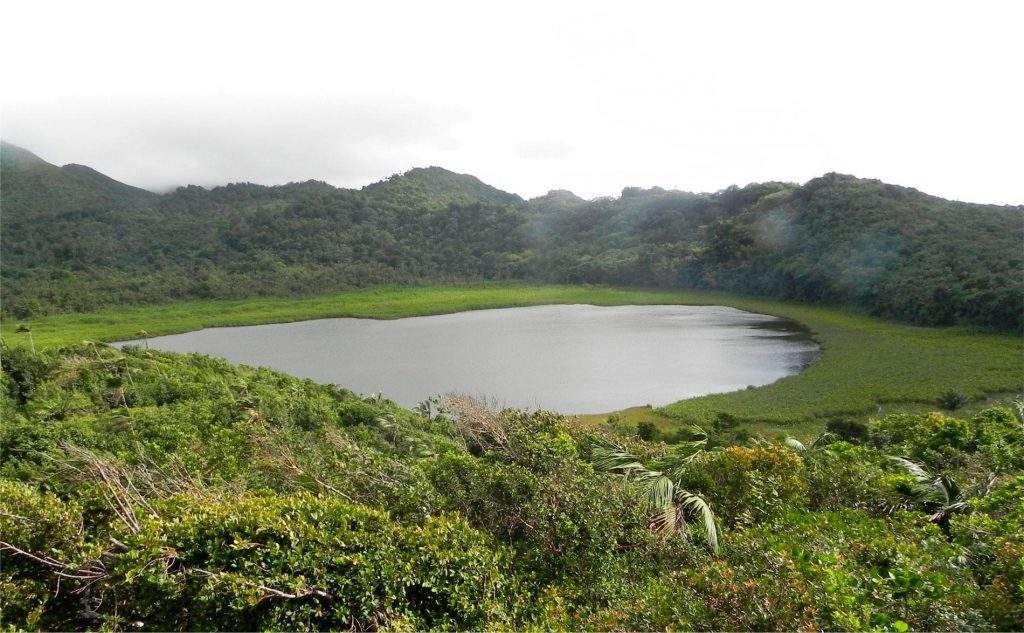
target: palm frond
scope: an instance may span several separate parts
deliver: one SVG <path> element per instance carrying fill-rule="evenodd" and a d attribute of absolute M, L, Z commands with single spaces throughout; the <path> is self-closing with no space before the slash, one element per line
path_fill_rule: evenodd
<path fill-rule="evenodd" d="M 661 511 L 672 507 L 675 494 L 675 486 L 671 478 L 659 474 L 649 477 L 644 483 L 647 493 L 647 500 L 652 510 L 657 511 Z"/>
<path fill-rule="evenodd" d="M 903 468 L 915 478 L 916 486 L 908 496 L 921 504 L 923 510 L 930 513 L 929 520 L 934 523 L 938 524 L 948 537 L 950 533 L 949 522 L 952 516 L 957 513 L 970 511 L 970 507 L 963 492 L 954 479 L 944 474 L 933 476 L 920 464 L 904 458 L 889 456 L 889 459 Z"/>
<path fill-rule="evenodd" d="M 665 474 L 670 477 L 675 481 L 681 480 L 689 469 L 695 464 L 699 464 L 708 454 L 705 450 L 700 450 L 688 455 L 677 458 L 663 466 Z"/>
<path fill-rule="evenodd" d="M 786 446 L 798 452 L 805 452 L 807 449 L 806 445 L 801 442 L 795 438 L 791 436 L 787 436 L 783 442 Z"/>
<path fill-rule="evenodd" d="M 638 457 L 629 451 L 619 446 L 612 444 L 596 446 L 593 450 L 593 464 L 599 470 L 627 475 L 649 471 L 640 461 Z"/>
<path fill-rule="evenodd" d="M 708 432 L 703 428 L 699 426 L 691 424 L 686 427 L 693 438 L 687 442 L 683 442 L 683 444 L 698 448 L 706 448 L 709 440 Z"/>
<path fill-rule="evenodd" d="M 786 436 L 783 441 L 783 444 L 796 451 L 802 453 L 810 451 L 819 451 L 832 454 L 826 447 L 837 439 L 836 435 L 830 432 L 824 432 L 818 436 L 808 445 L 791 436 Z"/>
<path fill-rule="evenodd" d="M 933 480 L 932 485 L 942 496 L 947 505 L 955 504 L 963 501 L 963 494 L 957 483 L 950 477 L 946 475 L 940 475 Z"/>
<path fill-rule="evenodd" d="M 667 454 L 659 460 L 658 466 L 675 480 L 679 480 L 690 466 L 707 456 L 707 448 L 708 438 L 701 427 L 692 427 L 693 432 L 702 434 L 700 438 L 690 441 L 679 443 L 671 446 Z"/>
<path fill-rule="evenodd" d="M 683 430 L 689 431 L 691 439 L 684 441 L 677 441 L 669 445 L 667 453 L 662 461 L 671 462 L 692 459 L 695 454 L 699 453 L 707 448 L 708 438 L 707 432 L 702 428 L 696 425 L 687 425 Z"/>
<path fill-rule="evenodd" d="M 924 468 L 921 464 L 905 458 L 894 456 L 887 456 L 891 461 L 899 466 L 914 478 L 915 484 L 909 491 L 902 491 L 904 495 L 913 501 L 927 507 L 941 506 L 947 503 L 947 491 L 940 477 L 935 477 Z"/>
<path fill-rule="evenodd" d="M 817 449 L 832 443 L 839 439 L 837 435 L 831 432 L 827 431 L 817 436 L 811 444 L 810 448 Z"/>
<path fill-rule="evenodd" d="M 667 535 L 677 532 L 677 509 L 675 505 L 670 505 L 652 514 L 649 526 L 652 532 Z"/>
<path fill-rule="evenodd" d="M 666 460 L 690 460 L 706 448 L 707 439 L 697 440 L 677 443 L 672 445 L 665 457 Z"/>
<path fill-rule="evenodd" d="M 622 447 L 610 443 L 596 446 L 593 451 L 593 463 L 597 469 L 621 475 L 635 483 L 644 493 L 646 503 L 651 512 L 650 527 L 652 531 L 663 534 L 680 534 L 687 537 L 689 530 L 688 515 L 698 516 L 703 526 L 704 537 L 714 552 L 719 552 L 719 532 L 713 512 L 704 497 L 678 488 L 672 471 L 665 472 L 647 467 L 631 452 Z M 664 459 L 677 462 L 673 471 L 679 471 L 704 451 L 700 448 L 693 453 L 670 456 Z"/>
<path fill-rule="evenodd" d="M 934 478 L 920 463 L 898 456 L 888 456 L 889 460 L 903 468 L 906 471 L 921 484 L 930 484 Z"/>
<path fill-rule="evenodd" d="M 680 508 L 699 517 L 704 527 L 704 538 L 715 553 L 719 552 L 719 533 L 716 519 L 712 510 L 706 500 L 700 495 L 683 490 L 679 490 L 675 495 Z"/>

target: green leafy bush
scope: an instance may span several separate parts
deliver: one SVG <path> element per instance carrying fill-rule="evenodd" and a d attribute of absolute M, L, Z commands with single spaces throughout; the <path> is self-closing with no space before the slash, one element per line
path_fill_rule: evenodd
<path fill-rule="evenodd" d="M 867 440 L 869 436 L 869 431 L 866 423 L 860 420 L 845 418 L 838 418 L 827 421 L 825 427 L 827 431 L 848 442 L 855 443 L 861 443 Z"/>
<path fill-rule="evenodd" d="M 694 428 L 670 446 L 544 412 L 495 411 L 458 397 L 439 404 L 444 415 L 407 411 L 384 399 L 360 399 L 344 389 L 198 356 L 87 345 L 22 358 L 4 365 L 0 441 L 0 615 L 5 626 L 27 629 L 564 629 L 569 630 L 1022 629 L 1024 530 L 1024 428 L 1009 409 L 994 406 L 964 418 L 940 413 L 887 415 L 869 423 L 869 442 L 814 444 L 802 451 L 771 443 L 710 449 Z M 718 554 L 686 529 L 666 530 L 652 519 L 647 483 L 667 480 L 677 489 L 700 494 L 720 523 Z M 933 505 L 900 495 L 921 483 L 894 464 L 891 454 L 917 460 L 958 487 L 956 511 L 948 514 L 948 536 L 934 524 Z M 35 367 L 29 391 L 13 387 L 15 367 Z M 601 461 L 609 446 L 619 447 L 613 472 Z"/>
<path fill-rule="evenodd" d="M 892 453 L 928 463 L 935 468 L 959 467 L 972 460 L 987 466 L 1005 470 L 1024 467 L 1020 452 L 1024 437 L 1024 428 L 1007 407 L 991 407 L 968 418 L 956 417 L 937 412 L 925 414 L 891 414 L 870 422 L 871 443 Z"/>
<path fill-rule="evenodd" d="M 129 552 L 118 556 L 110 572 L 118 582 L 119 618 L 142 621 L 147 628 L 200 630 L 210 628 L 312 630 L 352 628 L 363 629 L 400 624 L 415 628 L 477 628 L 492 618 L 501 618 L 504 605 L 498 600 L 514 583 L 506 575 L 506 556 L 495 544 L 457 518 L 438 516 L 419 526 L 405 527 L 390 521 L 387 514 L 335 499 L 301 494 L 287 497 L 251 496 L 225 502 L 174 496 L 156 506 L 157 517 L 145 520 L 139 533 L 124 537 Z"/>
<path fill-rule="evenodd" d="M 704 495 L 715 512 L 727 525 L 735 527 L 756 524 L 791 507 L 801 507 L 806 503 L 807 485 L 803 460 L 791 450 L 778 445 L 751 448 L 734 446 L 711 452 L 704 457 L 695 461 L 681 481 L 683 487 L 697 491 Z"/>
<path fill-rule="evenodd" d="M 637 423 L 637 437 L 645 441 L 654 441 L 660 439 L 661 433 L 657 426 L 652 421 L 644 420 Z"/>
<path fill-rule="evenodd" d="M 1024 630 L 1024 476 L 1018 475 L 1001 483 L 987 495 L 972 501 L 974 513 L 955 517 L 952 522 L 953 540 L 966 549 L 966 558 L 979 586 L 978 605 L 983 614 L 999 630 Z"/>
<path fill-rule="evenodd" d="M 883 456 L 871 449 L 842 442 L 836 442 L 829 445 L 828 450 L 812 452 L 805 459 L 808 488 L 808 507 L 818 510 L 840 510 L 846 508 L 860 509 L 874 516 L 884 515 L 906 501 L 898 492 L 897 485 L 910 483 L 909 478 L 902 474 L 890 472 Z"/>
<path fill-rule="evenodd" d="M 951 411 L 957 410 L 967 404 L 969 401 L 968 397 L 960 391 L 955 389 L 951 389 L 942 393 L 938 398 L 938 405 L 942 408 Z"/>
<path fill-rule="evenodd" d="M 29 485 L 0 479 L 0 621 L 6 625 L 18 623 L 27 628 L 54 629 L 73 628 L 76 613 L 80 607 L 76 597 L 60 591 L 61 574 L 75 574 L 95 550 L 85 544 L 82 511 L 76 504 L 62 501 L 54 495 L 41 493 Z M 64 579 L 64 583 L 73 584 L 75 579 Z"/>
<path fill-rule="evenodd" d="M 955 563 L 959 549 L 947 543 L 941 532 L 914 516 L 899 514 L 888 520 L 868 518 L 855 511 L 809 513 L 797 510 L 779 516 L 771 522 L 743 532 L 731 539 L 722 560 L 704 561 L 676 574 L 676 585 L 686 587 L 701 606 L 692 621 L 694 629 L 757 630 L 791 630 L 813 628 L 846 630 L 883 629 L 948 630 L 976 628 L 985 621 L 973 607 L 970 574 Z"/>

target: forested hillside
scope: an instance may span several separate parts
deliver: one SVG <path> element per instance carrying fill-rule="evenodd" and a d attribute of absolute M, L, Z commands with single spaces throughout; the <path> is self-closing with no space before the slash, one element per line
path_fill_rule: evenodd
<path fill-rule="evenodd" d="M 968 416 L 892 414 L 866 424 L 847 422 L 812 443 L 783 438 L 752 438 L 743 446 L 720 446 L 699 429 L 681 429 L 673 445 L 621 436 L 550 413 L 496 412 L 463 397 L 427 401 L 415 411 L 264 369 L 238 367 L 207 357 L 87 344 L 37 354 L 21 346 L 0 353 L 0 624 L 11 630 L 821 630 L 1020 630 L 1024 625 L 1024 420 L 1007 407 L 993 407 Z"/>
<path fill-rule="evenodd" d="M 730 290 L 771 297 L 859 306 L 874 314 L 921 324 L 973 323 L 1019 331 L 1024 324 L 1024 209 L 946 201 L 911 189 L 839 174 L 828 174 L 800 186 L 777 183 L 756 184 L 705 195 L 659 190 L 624 190 L 621 197 L 580 204 L 546 218 L 536 274 L 546 271 L 568 282 L 587 282 Z"/>
<path fill-rule="evenodd" d="M 124 185 L 82 166 L 53 166 L 28 152 L 5 143 L 2 158 L 3 312 L 14 317 L 188 298 L 308 294 L 375 284 L 504 279 L 729 290 L 771 297 L 850 305 L 878 315 L 920 324 L 972 324 L 1006 330 L 1024 331 L 1024 208 L 954 202 L 871 180 L 832 173 L 804 184 L 764 183 L 707 194 L 626 188 L 619 197 L 585 201 L 564 190 L 526 201 L 472 178 L 438 168 L 416 169 L 355 191 L 313 181 L 277 186 L 234 184 L 208 190 L 190 185 L 161 196 Z"/>

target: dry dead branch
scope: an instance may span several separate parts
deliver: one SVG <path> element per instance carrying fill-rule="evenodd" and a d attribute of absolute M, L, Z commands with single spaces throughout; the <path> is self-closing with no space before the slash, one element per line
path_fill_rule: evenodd
<path fill-rule="evenodd" d="M 81 481 L 96 483 L 109 507 L 131 532 L 138 533 L 141 528 L 139 521 L 140 513 L 157 514 L 148 500 L 183 493 L 208 497 L 202 484 L 179 463 L 162 466 L 144 458 L 139 465 L 129 466 L 112 459 L 102 457 L 87 449 L 63 442 L 61 447 L 66 457 L 61 463 L 65 470 L 71 473 Z"/>
<path fill-rule="evenodd" d="M 59 578 L 94 581 L 108 577 L 108 573 L 102 561 L 96 560 L 87 561 L 83 566 L 76 566 L 56 559 L 46 554 L 40 554 L 27 551 L 4 541 L 0 541 L 0 551 L 8 551 L 48 568 Z"/>
<path fill-rule="evenodd" d="M 507 425 L 501 414 L 478 400 L 463 394 L 446 394 L 442 400 L 443 408 L 452 418 L 467 444 L 483 451 L 498 450 L 512 454 L 511 443 L 509 439 Z"/>

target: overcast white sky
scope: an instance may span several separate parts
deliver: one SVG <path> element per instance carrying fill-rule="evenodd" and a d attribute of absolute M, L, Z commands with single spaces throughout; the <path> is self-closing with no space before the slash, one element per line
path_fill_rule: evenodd
<path fill-rule="evenodd" d="M 11 2 L 4 6 L 1 136 L 55 163 L 83 162 L 127 183 L 159 190 L 186 183 L 209 185 L 241 180 L 270 184 L 315 178 L 341 186 L 360 186 L 415 166 L 436 165 L 476 175 L 491 184 L 529 197 L 562 187 L 587 197 L 618 193 L 624 185 L 660 186 L 705 192 L 761 180 L 803 181 L 831 170 L 872 177 L 961 200 L 1024 204 L 1024 43 L 1024 2 L 634 2 L 299 2 L 136 2 Z"/>

